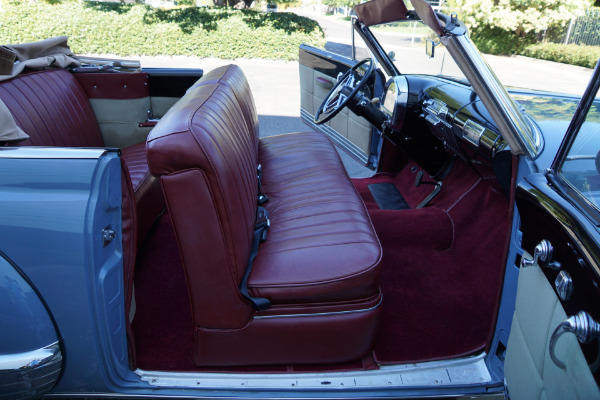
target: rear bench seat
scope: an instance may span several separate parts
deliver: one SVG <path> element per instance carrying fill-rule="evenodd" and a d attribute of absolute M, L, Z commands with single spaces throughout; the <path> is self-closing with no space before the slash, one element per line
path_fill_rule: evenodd
<path fill-rule="evenodd" d="M 205 75 L 159 122 L 147 138 L 147 154 L 152 173 L 160 178 L 176 234 L 185 270 L 195 326 L 195 363 L 200 366 L 222 366 L 303 363 L 335 363 L 359 359 L 370 353 L 373 346 L 381 296 L 378 283 L 381 248 L 364 205 L 347 175 L 334 148 L 325 137 L 313 132 L 289 134 L 259 139 L 257 114 L 246 78 L 236 65 L 216 69 Z M 253 241 L 258 197 L 257 164 L 262 164 L 262 191 L 270 198 L 263 206 L 269 211 L 271 224 L 266 241 L 261 243 L 247 285 L 250 296 L 269 299 L 270 308 L 258 310 L 241 294 L 240 285 L 246 271 Z"/>
<path fill-rule="evenodd" d="M 12 79 L 0 82 L 0 99 L 7 105 L 17 125 L 31 137 L 18 145 L 25 146 L 96 147 L 105 147 L 98 123 L 86 93 L 72 74 L 64 70 L 46 70 L 19 75 Z M 123 224 L 122 235 L 126 299 L 126 310 L 130 311 L 134 265 L 138 245 L 147 235 L 153 223 L 164 209 L 165 205 L 159 181 L 149 173 L 145 150 L 145 142 L 122 149 Z"/>

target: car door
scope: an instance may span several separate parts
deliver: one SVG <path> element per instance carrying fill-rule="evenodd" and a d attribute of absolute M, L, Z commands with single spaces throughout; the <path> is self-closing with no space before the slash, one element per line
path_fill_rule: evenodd
<path fill-rule="evenodd" d="M 600 324 L 600 257 L 600 101 L 597 97 L 600 80 L 600 68 L 597 67 L 591 82 L 580 104 L 551 168 L 545 172 L 530 175 L 520 182 L 517 189 L 517 206 L 521 220 L 522 248 L 527 251 L 521 258 L 516 302 L 505 361 L 505 375 L 508 394 L 512 399 L 553 398 L 600 398 L 598 383 L 600 379 Z"/>
<path fill-rule="evenodd" d="M 377 165 L 379 150 L 379 134 L 366 119 L 358 116 L 347 108 L 343 109 L 337 116 L 322 125 L 314 124 L 314 117 L 317 110 L 341 75 L 358 62 L 353 58 L 333 52 L 304 45 L 300 45 L 299 64 L 301 95 L 301 117 L 303 121 L 317 131 L 327 135 L 334 143 L 362 164 L 375 169 Z M 383 91 L 384 78 L 380 70 L 376 74 L 375 87 L 370 88 L 372 97 L 380 96 Z"/>

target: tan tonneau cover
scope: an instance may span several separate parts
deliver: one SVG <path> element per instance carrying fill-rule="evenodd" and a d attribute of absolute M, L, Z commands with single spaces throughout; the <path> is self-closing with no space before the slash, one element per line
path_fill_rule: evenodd
<path fill-rule="evenodd" d="M 68 38 L 65 35 L 56 37 L 36 42 L 12 45 L 8 45 L 0 46 L 0 81 L 9 79 L 21 73 L 25 68 L 40 69 L 48 67 L 65 68 L 82 65 L 72 52 L 67 43 Z"/>

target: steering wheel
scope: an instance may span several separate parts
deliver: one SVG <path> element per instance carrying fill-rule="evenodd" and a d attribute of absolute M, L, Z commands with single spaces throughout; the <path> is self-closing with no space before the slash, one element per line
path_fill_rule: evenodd
<path fill-rule="evenodd" d="M 344 74 L 332 88 L 327 96 L 315 114 L 314 121 L 317 124 L 322 124 L 330 120 L 341 111 L 366 83 L 369 78 L 373 73 L 375 62 L 370 58 L 366 58 L 355 65 Z M 361 68 L 364 64 L 366 67 Z M 362 71 L 366 68 L 366 72 Z"/>

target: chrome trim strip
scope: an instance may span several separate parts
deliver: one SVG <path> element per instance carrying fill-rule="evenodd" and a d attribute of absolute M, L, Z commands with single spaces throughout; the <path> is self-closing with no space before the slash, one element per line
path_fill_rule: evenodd
<path fill-rule="evenodd" d="M 273 315 L 259 316 L 255 316 L 254 319 L 269 319 L 282 318 L 305 317 L 321 316 L 336 315 L 340 315 L 358 313 L 366 312 L 374 310 L 380 306 L 383 298 L 383 295 L 375 306 L 365 309 L 356 310 L 352 310 L 333 312 L 327 312 L 307 314 L 291 314 Z"/>
<path fill-rule="evenodd" d="M 314 123 L 314 116 L 304 109 L 301 108 L 301 120 L 316 131 L 327 135 L 336 145 L 340 147 L 350 155 L 366 166 L 368 162 L 368 156 L 357 146 L 342 135 L 326 124 L 318 125 Z"/>
<path fill-rule="evenodd" d="M 386 113 L 390 118 L 390 127 L 398 131 L 401 131 L 405 118 L 405 115 L 408 102 L 408 97 L 409 91 L 407 78 L 404 76 L 396 76 L 390 79 L 389 79 L 384 88 L 384 93 L 381 104 L 380 109 Z M 391 100 L 394 104 L 389 104 Z M 387 98 L 391 95 L 391 99 Z"/>
<path fill-rule="evenodd" d="M 0 158 L 21 159 L 97 159 L 104 155 L 106 152 L 112 150 L 101 148 L 80 148 L 28 146 L 24 147 L 0 147 Z"/>
<path fill-rule="evenodd" d="M 36 367 L 45 363 L 60 353 L 60 349 L 58 341 L 47 346 L 36 350 L 27 352 L 7 354 L 0 354 L 0 372 L 22 370 Z"/>
<path fill-rule="evenodd" d="M 493 382 L 485 363 L 486 352 L 474 356 L 449 360 L 382 366 L 378 370 L 336 372 L 252 373 L 204 373 L 149 371 L 139 369 L 134 372 L 153 389 L 162 388 L 174 388 L 202 390 L 226 390 L 230 393 L 239 390 L 276 390 L 286 392 L 289 397 L 296 398 L 305 390 L 316 389 L 326 397 L 342 389 L 347 397 L 353 397 L 354 390 L 359 390 L 364 395 L 359 398 L 367 398 L 365 390 L 398 390 L 415 388 L 426 389 L 433 389 L 482 385 Z"/>

